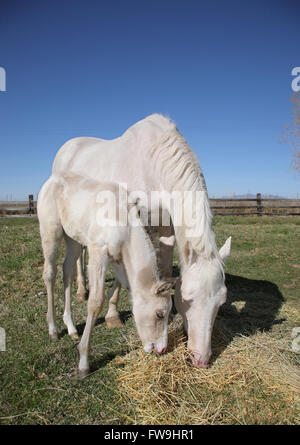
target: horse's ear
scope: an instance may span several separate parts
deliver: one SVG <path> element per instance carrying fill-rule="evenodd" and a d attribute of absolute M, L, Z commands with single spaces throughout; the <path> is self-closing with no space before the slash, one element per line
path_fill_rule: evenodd
<path fill-rule="evenodd" d="M 167 246 L 174 246 L 175 242 L 175 236 L 173 235 L 169 237 L 161 236 L 159 239 L 159 241 L 163 244 Z"/>
<path fill-rule="evenodd" d="M 174 284 L 172 280 L 168 281 L 166 281 L 159 285 L 157 289 L 156 290 L 156 294 L 158 295 L 162 293 L 166 293 L 166 292 L 170 291 Z"/>
<path fill-rule="evenodd" d="M 230 254 L 231 250 L 231 235 L 226 241 L 222 247 L 220 248 L 219 253 L 223 261 L 225 261 Z"/>

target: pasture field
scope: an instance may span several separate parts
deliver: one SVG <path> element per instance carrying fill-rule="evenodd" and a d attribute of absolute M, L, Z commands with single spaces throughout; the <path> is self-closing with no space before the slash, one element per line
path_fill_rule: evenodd
<path fill-rule="evenodd" d="M 90 359 L 93 374 L 82 380 L 77 380 L 78 355 L 75 342 L 69 337 L 62 321 L 63 295 L 62 272 L 59 266 L 56 289 L 57 318 L 60 337 L 57 342 L 50 342 L 45 318 L 47 307 L 45 291 L 41 276 L 43 263 L 37 218 L 0 218 L 0 326 L 6 330 L 6 351 L 0 351 L 0 424 L 289 424 L 299 424 L 299 396 L 300 388 L 299 355 L 292 351 L 291 330 L 300 324 L 300 217 L 228 217 L 214 218 L 214 228 L 219 246 L 232 234 L 232 253 L 226 265 L 226 278 L 228 289 L 228 300 L 218 313 L 213 335 L 213 357 L 210 369 L 196 369 L 188 364 L 184 335 L 178 315 L 170 325 L 170 337 L 168 351 L 163 356 L 145 355 L 135 329 L 126 292 L 122 290 L 120 309 L 125 326 L 117 329 L 108 329 L 104 322 L 104 309 L 94 329 Z M 73 298 L 74 319 L 81 335 L 83 331 L 86 314 L 86 304 Z M 112 285 L 112 275 L 107 276 L 107 289 Z M 60 266 L 63 260 L 63 247 L 59 259 Z M 174 274 L 179 271 L 174 260 Z"/>

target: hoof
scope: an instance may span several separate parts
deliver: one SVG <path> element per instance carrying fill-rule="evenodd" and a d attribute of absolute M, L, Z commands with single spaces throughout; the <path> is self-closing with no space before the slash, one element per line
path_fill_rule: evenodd
<path fill-rule="evenodd" d="M 51 341 L 57 341 L 58 339 L 58 335 L 55 331 L 55 333 L 50 333 L 49 336 Z"/>
<path fill-rule="evenodd" d="M 90 370 L 88 369 L 79 369 L 78 372 L 79 379 L 84 379 L 86 377 L 90 374 Z"/>
<path fill-rule="evenodd" d="M 73 332 L 75 333 L 70 334 L 70 337 L 75 340 L 78 340 L 79 338 L 79 336 L 77 332 Z"/>
<path fill-rule="evenodd" d="M 87 293 L 85 292 L 81 293 L 78 293 L 76 296 L 77 301 L 84 302 L 87 300 Z"/>
<path fill-rule="evenodd" d="M 124 323 L 122 322 L 118 316 L 114 317 L 110 317 L 105 319 L 107 327 L 110 328 L 119 328 L 124 327 Z"/>

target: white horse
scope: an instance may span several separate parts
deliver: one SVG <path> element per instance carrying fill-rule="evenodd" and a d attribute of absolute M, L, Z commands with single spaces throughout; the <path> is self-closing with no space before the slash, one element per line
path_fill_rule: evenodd
<path fill-rule="evenodd" d="M 50 337 L 57 339 L 57 333 L 53 292 L 55 280 L 57 251 L 63 236 L 66 242 L 67 252 L 63 267 L 65 294 L 65 308 L 63 319 L 71 337 L 78 338 L 77 331 L 72 319 L 71 308 L 71 290 L 75 264 L 81 249 L 81 245 L 87 246 L 89 255 L 88 272 L 90 291 L 88 302 L 88 313 L 86 325 L 78 348 L 80 353 L 79 372 L 82 377 L 89 373 L 88 355 L 92 330 L 103 304 L 105 279 L 108 263 L 112 262 L 118 281 L 131 293 L 135 323 L 146 352 L 154 351 L 161 355 L 167 348 L 167 326 L 171 303 L 170 289 L 173 283 L 163 282 L 159 279 L 154 248 L 138 216 L 136 207 L 132 205 L 130 210 L 126 204 L 119 203 L 116 185 L 103 183 L 73 175 L 63 179 L 51 176 L 41 189 L 38 199 L 38 214 L 43 251 L 45 260 L 43 278 L 47 289 L 48 301 L 47 317 Z M 109 220 L 104 214 L 103 203 L 98 196 L 109 191 L 118 206 L 119 214 Z M 121 225 L 120 215 L 128 214 L 129 209 L 128 224 Z M 108 201 L 107 206 L 114 205 Z"/>
<path fill-rule="evenodd" d="M 150 203 L 152 191 L 179 192 L 183 194 L 187 191 L 198 194 L 197 206 L 193 205 L 189 216 L 197 215 L 188 227 L 185 221 L 181 224 L 176 224 L 174 211 L 167 199 L 162 198 L 156 206 L 170 214 L 174 226 L 181 267 L 181 287 L 176 293 L 176 305 L 183 318 L 188 337 L 188 346 L 192 351 L 192 360 L 195 366 L 207 367 L 211 354 L 211 337 L 213 325 L 219 306 L 225 302 L 227 293 L 223 265 L 223 261 L 230 253 L 230 238 L 218 252 L 211 224 L 212 220 L 204 177 L 196 158 L 184 138 L 173 123 L 164 116 L 154 114 L 140 121 L 128 129 L 122 136 L 112 140 L 85 137 L 72 139 L 66 142 L 57 153 L 53 166 L 53 174 L 62 178 L 66 177 L 70 172 L 103 181 L 127 184 L 128 189 L 143 192 Z M 165 266 L 165 274 L 170 274 L 172 247 L 161 243 Z M 160 227 L 160 234 L 167 238 L 173 235 L 172 225 Z"/>

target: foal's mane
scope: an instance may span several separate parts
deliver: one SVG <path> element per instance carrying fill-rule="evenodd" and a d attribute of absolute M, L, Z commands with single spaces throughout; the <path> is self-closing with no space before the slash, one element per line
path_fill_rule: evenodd
<path fill-rule="evenodd" d="M 161 137 L 151 148 L 149 152 L 149 156 L 154 164 L 154 169 L 159 175 L 161 182 L 169 192 L 175 191 L 192 191 L 199 192 L 200 198 L 198 202 L 198 217 L 193 227 L 185 227 L 177 228 L 176 235 L 177 242 L 183 246 L 189 240 L 196 255 L 205 260 L 215 258 L 223 274 L 223 264 L 216 245 L 214 234 L 212 230 L 212 216 L 210 208 L 205 180 L 198 161 L 185 139 L 176 127 L 177 126 L 164 116 L 160 116 L 165 130 Z M 187 229 L 189 233 L 188 239 L 186 233 Z M 158 120 L 159 116 L 155 115 L 155 119 Z"/>
<path fill-rule="evenodd" d="M 150 237 L 140 218 L 139 219 L 139 223 L 133 229 L 133 230 L 138 229 L 139 235 L 142 242 L 144 246 L 145 251 L 149 259 L 149 262 L 147 268 L 147 277 L 152 281 L 150 282 L 157 281 L 159 278 L 159 271 L 157 263 L 157 257 L 154 245 L 153 245 Z M 144 254 L 144 259 L 145 257 L 145 252 Z"/>

